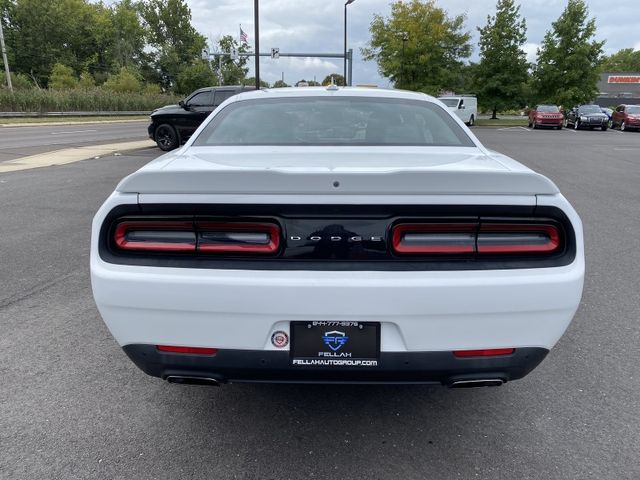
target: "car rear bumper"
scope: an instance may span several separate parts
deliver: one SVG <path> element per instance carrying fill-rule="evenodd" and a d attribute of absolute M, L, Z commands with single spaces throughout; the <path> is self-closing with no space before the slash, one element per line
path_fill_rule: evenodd
<path fill-rule="evenodd" d="M 418 383 L 454 386 L 472 386 L 481 385 L 485 382 L 492 382 L 496 385 L 521 378 L 534 369 L 547 356 L 548 350 L 541 348 L 522 348 L 509 355 L 490 357 L 458 358 L 451 352 L 382 352 L 377 366 L 352 368 L 301 367 L 292 365 L 288 352 L 244 350 L 219 350 L 215 356 L 192 355 L 160 352 L 152 345 L 131 344 L 124 347 L 124 351 L 135 364 L 147 374 L 179 383 L 205 383 L 197 380 L 209 379 L 214 383 L 239 382 L 307 383 Z"/>
<path fill-rule="evenodd" d="M 155 127 L 156 127 L 154 123 L 151 123 L 148 127 L 148 137 L 153 140 L 155 141 Z"/>

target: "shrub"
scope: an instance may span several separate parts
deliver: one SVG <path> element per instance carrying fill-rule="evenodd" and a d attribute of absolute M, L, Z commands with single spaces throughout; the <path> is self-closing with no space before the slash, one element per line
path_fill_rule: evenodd
<path fill-rule="evenodd" d="M 80 89 L 81 88 L 61 90 L 31 88 L 23 90 L 16 90 L 13 95 L 6 89 L 0 89 L 0 111 L 23 112 L 48 112 L 63 111 L 67 112 L 80 111 L 149 111 L 168 104 L 176 104 L 181 97 L 159 93 L 145 93 L 115 92 L 99 87 Z"/>
<path fill-rule="evenodd" d="M 56 63 L 53 68 L 49 80 L 49 88 L 54 89 L 68 89 L 75 88 L 79 84 L 72 68 L 62 64 Z"/>
<path fill-rule="evenodd" d="M 23 74 L 19 73 L 17 74 L 12 72 L 11 75 L 12 86 L 14 90 L 18 90 L 27 89 L 33 87 L 33 83 L 29 77 Z M 0 71 L 0 89 L 4 88 L 8 88 L 6 81 L 6 75 L 4 71 Z"/>
<path fill-rule="evenodd" d="M 81 74 L 80 79 L 78 85 L 81 88 L 86 88 L 84 89 L 95 87 L 95 81 L 93 77 L 89 72 L 86 71 Z"/>
<path fill-rule="evenodd" d="M 114 92 L 140 92 L 142 86 L 141 81 L 141 77 L 138 72 L 133 69 L 123 66 L 118 74 L 109 76 L 103 87 Z"/>

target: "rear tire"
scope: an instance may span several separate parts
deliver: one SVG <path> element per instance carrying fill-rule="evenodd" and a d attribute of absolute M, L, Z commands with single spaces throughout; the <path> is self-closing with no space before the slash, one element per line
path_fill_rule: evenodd
<path fill-rule="evenodd" d="M 626 132 L 626 125 L 624 121 L 620 124 L 620 131 L 624 132 L 625 130 Z"/>
<path fill-rule="evenodd" d="M 177 148 L 179 144 L 178 134 L 173 126 L 169 124 L 161 124 L 156 128 L 154 136 L 155 141 L 159 148 L 163 151 L 170 151 Z"/>
<path fill-rule="evenodd" d="M 575 130 L 579 130 L 580 126 L 580 124 L 579 120 L 576 119 L 574 125 L 573 125 Z"/>
<path fill-rule="evenodd" d="M 467 125 L 470 127 L 474 126 L 475 124 L 475 118 L 472 114 Z"/>

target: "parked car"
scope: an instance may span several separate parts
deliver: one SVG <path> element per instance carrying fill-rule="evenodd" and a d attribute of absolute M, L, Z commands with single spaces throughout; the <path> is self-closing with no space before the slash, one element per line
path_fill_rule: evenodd
<path fill-rule="evenodd" d="M 442 96 L 437 99 L 442 102 L 457 116 L 465 123 L 469 126 L 475 125 L 475 121 L 477 118 L 477 98 L 474 96 Z"/>
<path fill-rule="evenodd" d="M 601 108 L 597 105 L 580 105 L 567 112 L 565 120 L 565 127 L 572 127 L 577 130 L 579 129 L 586 128 L 592 129 L 599 128 L 603 131 L 606 131 L 608 127 L 608 116 L 602 112 Z"/>
<path fill-rule="evenodd" d="M 489 150 L 435 98 L 416 92 L 328 86 L 241 93 L 218 108 L 182 149 L 170 152 L 125 178 L 98 211 L 93 221 L 90 262 L 93 295 L 104 321 L 129 358 L 146 373 L 173 382 L 217 385 L 225 382 L 422 383 L 459 387 L 494 386 L 528 375 L 544 358 L 569 325 L 580 303 L 585 269 L 581 219 L 553 182 L 507 156 Z"/>
<path fill-rule="evenodd" d="M 154 110 L 151 115 L 151 123 L 148 128 L 148 137 L 155 141 L 160 149 L 164 151 L 169 151 L 177 148 L 188 140 L 193 133 L 214 109 L 228 98 L 244 91 L 256 89 L 252 86 L 224 86 L 220 87 L 209 87 L 196 90 L 177 105 L 170 105 Z"/>
<path fill-rule="evenodd" d="M 612 128 L 619 127 L 621 131 L 632 130 L 640 130 L 640 105 L 620 105 L 613 114 L 612 119 Z"/>
<path fill-rule="evenodd" d="M 558 106 L 552 105 L 538 105 L 530 111 L 528 116 L 529 120 L 528 127 L 535 129 L 539 127 L 549 127 L 558 129 L 562 129 L 564 118 Z"/>

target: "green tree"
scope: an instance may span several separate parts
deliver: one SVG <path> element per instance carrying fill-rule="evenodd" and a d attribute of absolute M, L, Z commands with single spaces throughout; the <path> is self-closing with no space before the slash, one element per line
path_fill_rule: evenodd
<path fill-rule="evenodd" d="M 53 66 L 53 68 L 49 80 L 49 87 L 53 89 L 69 89 L 74 88 L 79 84 L 72 68 L 62 64 L 58 63 Z"/>
<path fill-rule="evenodd" d="M 76 75 L 82 72 L 85 68 L 98 62 L 100 47 L 97 36 L 101 29 L 99 19 L 107 8 L 100 3 L 90 3 L 86 0 L 49 0 L 45 2 L 38 0 L 14 0 L 10 10 L 10 22 L 9 49 L 12 54 L 12 65 L 16 71 L 27 74 L 42 84 L 46 84 L 50 73 L 56 63 L 64 64 L 72 68 Z"/>
<path fill-rule="evenodd" d="M 460 77 L 459 73 L 463 66 L 463 60 L 471 55 L 470 34 L 464 30 L 465 15 L 459 15 L 451 18 L 444 9 L 437 7 L 434 0 L 423 1 L 414 0 L 410 2 L 395 1 L 391 7 L 391 15 L 388 19 L 376 14 L 370 26 L 371 39 L 367 47 L 362 49 L 363 58 L 368 61 L 376 61 L 381 75 L 391 79 L 397 88 L 421 91 L 437 95 L 442 89 L 458 89 Z"/>
<path fill-rule="evenodd" d="M 249 86 L 255 86 L 255 77 L 251 77 L 244 79 L 243 84 Z M 269 88 L 269 83 L 262 79 L 261 78 L 260 83 L 261 88 Z"/>
<path fill-rule="evenodd" d="M 214 61 L 214 66 L 222 80 L 222 85 L 236 85 L 244 83 L 249 84 L 245 78 L 248 71 L 246 65 L 249 57 L 241 55 L 249 51 L 248 45 L 244 43 L 240 44 L 230 35 L 225 35 L 220 38 L 214 48 L 214 50 L 220 53 L 230 53 L 235 49 L 238 53 L 238 58 L 234 60 L 230 55 L 225 55 Z"/>
<path fill-rule="evenodd" d="M 339 74 L 335 73 L 334 73 L 327 75 L 321 83 L 323 86 L 327 86 L 332 84 L 332 77 L 333 79 L 333 83 L 336 85 L 341 86 L 345 86 L 345 80 L 343 76 Z"/>
<path fill-rule="evenodd" d="M 158 73 L 159 79 L 166 89 L 171 89 L 175 86 L 180 72 L 194 61 L 201 58 L 201 53 L 207 43 L 205 37 L 198 33 L 191 23 L 191 11 L 184 0 L 144 0 L 141 6 L 142 16 L 146 26 L 148 42 L 153 49 L 152 60 L 155 69 Z"/>
<path fill-rule="evenodd" d="M 487 24 L 483 27 L 477 29 L 480 33 L 479 45 L 480 49 L 480 61 L 476 70 L 477 92 L 480 103 L 492 111 L 492 119 L 497 119 L 496 114 L 499 109 L 515 108 L 524 104 L 523 95 L 524 89 L 528 76 L 529 65 L 526 59 L 526 54 L 522 49 L 526 41 L 526 23 L 520 14 L 520 6 L 515 4 L 515 0 L 498 0 L 495 15 L 487 17 Z"/>
<path fill-rule="evenodd" d="M 606 72 L 612 72 L 631 73 L 640 72 L 640 50 L 635 50 L 632 48 L 626 48 L 604 58 L 601 67 L 601 71 Z"/>
<path fill-rule="evenodd" d="M 182 94 L 187 94 L 200 88 L 216 85 L 218 84 L 218 78 L 212 71 L 208 62 L 200 60 L 198 60 L 182 70 L 178 76 L 176 88 L 176 92 Z"/>
<path fill-rule="evenodd" d="M 291 86 L 289 85 L 282 80 L 277 80 L 272 86 L 272 88 L 283 88 Z"/>
<path fill-rule="evenodd" d="M 547 32 L 538 51 L 537 65 L 534 70 L 534 87 L 538 98 L 543 101 L 556 103 L 565 107 L 572 107 L 576 104 L 593 101 L 598 92 L 597 85 L 599 77 L 598 71 L 602 58 L 604 41 L 600 42 L 593 40 L 596 30 L 595 19 L 588 19 L 588 8 L 584 0 L 568 0 L 567 6 L 561 15 L 552 25 L 552 29 Z"/>
<path fill-rule="evenodd" d="M 11 76 L 12 86 L 14 90 L 22 90 L 27 89 L 33 87 L 33 84 L 29 77 L 23 74 L 11 72 Z M 0 69 L 0 88 L 7 88 L 6 75 L 4 69 Z"/>

